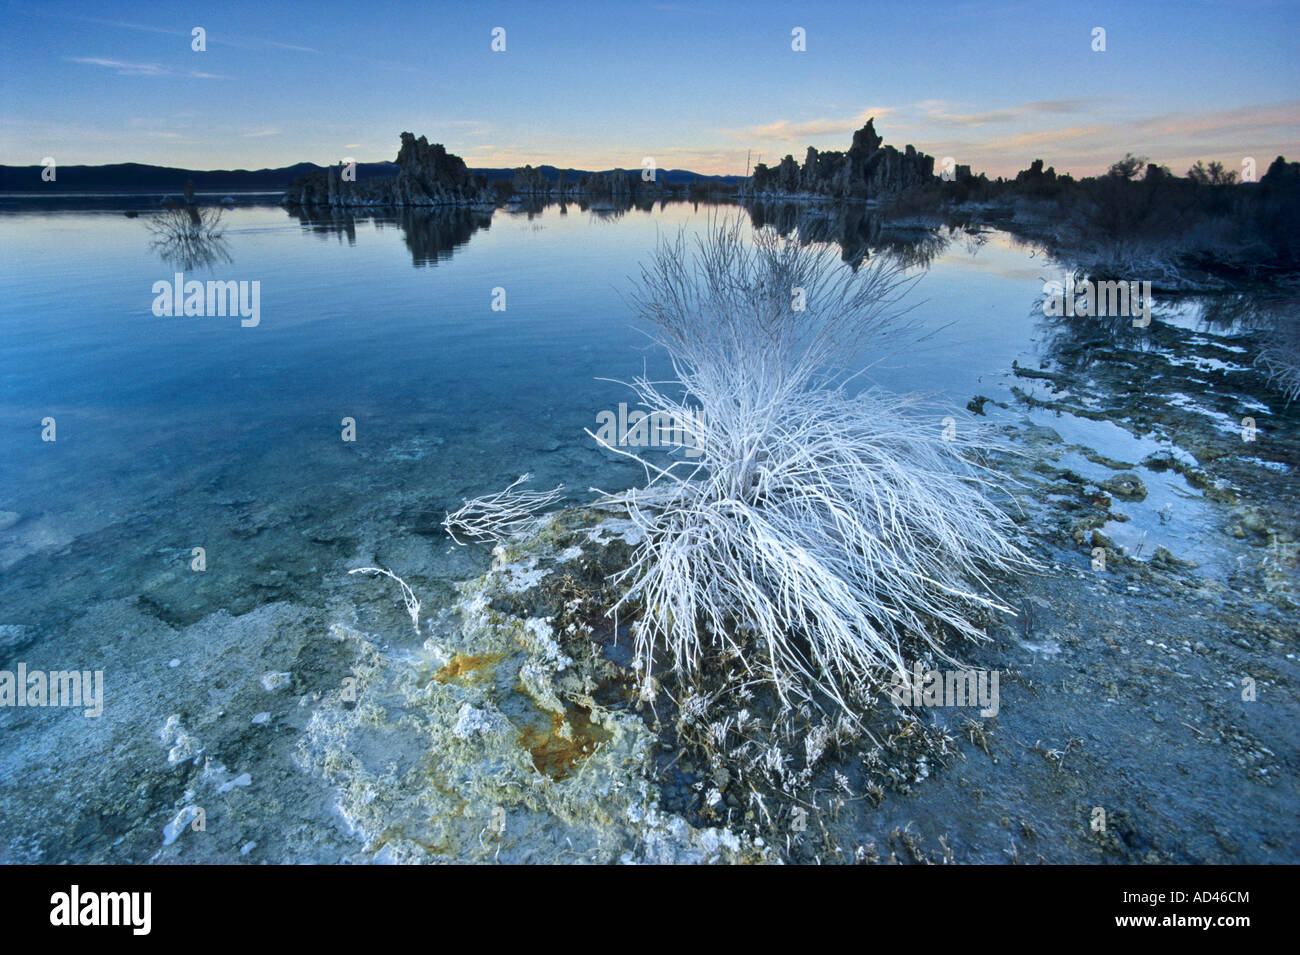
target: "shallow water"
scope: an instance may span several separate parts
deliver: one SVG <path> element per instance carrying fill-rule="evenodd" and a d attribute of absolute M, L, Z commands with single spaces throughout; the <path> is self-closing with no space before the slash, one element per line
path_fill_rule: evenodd
<path fill-rule="evenodd" d="M 193 600 L 184 616 L 247 604 L 247 572 L 285 551 L 323 574 L 339 554 L 312 556 L 295 534 L 311 522 L 290 515 L 250 548 L 230 539 L 248 511 L 298 502 L 360 532 L 377 495 L 438 515 L 464 497 L 496 490 L 526 471 L 538 486 L 563 483 L 580 498 L 591 485 L 613 490 L 637 479 L 639 470 L 598 450 L 582 430 L 629 395 L 615 380 L 665 367 L 637 330 L 623 293 L 657 238 L 706 224 L 711 210 L 679 204 L 609 219 L 553 206 L 538 214 L 499 212 L 467 222 L 358 219 L 304 223 L 273 206 L 227 209 L 222 225 L 229 264 L 185 271 L 185 278 L 260 281 L 260 323 L 244 328 L 237 317 L 154 317 L 154 282 L 171 280 L 178 267 L 153 254 L 144 224 L 113 211 L 10 213 L 0 218 L 5 299 L 0 305 L 0 465 L 5 473 L 0 508 L 22 517 L 0 545 L 0 566 L 6 567 L 5 620 L 44 631 L 68 609 L 45 606 L 33 575 L 81 576 L 80 604 L 137 593 L 152 575 L 185 566 L 191 547 L 208 549 L 207 600 Z M 939 259 L 912 292 L 913 317 L 934 339 L 863 360 L 876 362 L 869 380 L 891 390 L 937 392 L 959 409 L 975 391 L 997 394 L 995 377 L 1031 345 L 1035 266 L 1022 252 L 994 242 L 973 256 L 959 249 Z M 357 441 L 342 441 L 343 417 L 356 419 Z M 40 440 L 45 417 L 56 419 L 56 442 Z M 19 569 L 24 556 L 61 558 Z M 492 310 L 496 288 L 505 289 L 505 310 Z M 102 573 L 76 567 L 89 559 Z M 93 548 L 74 546 L 93 533 Z"/>
<path fill-rule="evenodd" d="M 592 486 L 615 491 L 640 479 L 640 469 L 597 448 L 583 431 L 630 394 L 614 380 L 665 372 L 665 362 L 632 326 L 627 284 L 660 237 L 702 228 L 718 210 L 682 203 L 615 216 L 569 208 L 424 217 L 297 218 L 274 206 L 240 206 L 223 213 L 225 263 L 185 270 L 185 278 L 260 282 L 260 323 L 243 328 L 238 317 L 155 317 L 153 285 L 180 269 L 153 250 L 143 222 L 111 209 L 0 212 L 0 512 L 0 621 L 4 667 L 27 657 L 77 669 L 100 669 L 104 642 L 130 638 L 86 624 L 87 616 L 115 601 L 135 600 L 170 627 L 185 628 L 221 611 L 241 615 L 279 599 L 310 605 L 337 599 L 347 568 L 375 562 L 420 583 L 430 602 L 445 600 L 447 582 L 483 569 L 485 552 L 453 547 L 437 527 L 445 511 L 531 471 L 535 488 L 564 484 L 572 501 L 589 499 Z M 921 272 L 910 298 L 924 343 L 860 358 L 874 365 L 864 381 L 894 391 L 931 393 L 967 426 L 966 402 L 977 393 L 991 398 L 990 417 L 1046 423 L 1066 441 L 1132 464 L 1166 444 L 1097 421 L 1017 408 L 1011 386 L 1042 392 L 1011 374 L 1012 363 L 1037 368 L 1051 339 L 1037 303 L 1053 267 L 1009 237 L 995 232 L 946 245 Z M 1215 573 L 1215 558 L 1202 544 L 1211 523 L 1180 476 L 1142 472 L 1152 492 L 1126 526 L 1106 529 L 1121 544 L 1161 545 Z M 173 646 L 144 670 L 142 695 L 173 666 L 204 667 L 199 649 Z M 0 763 L 6 777 L 23 764 L 27 735 L 5 734 Z M 1094 481 L 1107 470 L 1075 454 L 1068 464 Z M 141 735 L 156 736 L 168 713 L 142 713 Z M 48 723 L 75 750 L 77 722 Z M 206 571 L 190 569 L 195 547 L 205 548 Z M 45 418 L 55 418 L 57 441 L 41 440 Z M 355 419 L 356 441 L 343 441 L 344 418 Z"/>

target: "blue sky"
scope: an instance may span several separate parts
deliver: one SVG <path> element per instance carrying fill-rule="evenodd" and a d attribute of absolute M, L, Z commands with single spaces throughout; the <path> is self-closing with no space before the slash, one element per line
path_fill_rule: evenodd
<path fill-rule="evenodd" d="M 788 152 L 802 160 L 806 145 L 842 150 L 869 115 L 888 143 L 908 144 L 995 175 L 1013 173 L 1040 156 L 1059 170 L 1092 175 L 1129 150 L 1183 170 L 1195 159 L 1218 159 L 1235 168 L 1250 155 L 1264 168 L 1279 152 L 1300 160 L 1300 4 L 1295 2 L 951 3 L 874 2 L 530 3 L 263 2 L 202 3 L 0 3 L 1 164 L 34 164 L 51 155 L 61 164 L 135 161 L 198 168 L 254 168 L 295 162 L 392 159 L 402 129 L 426 134 L 477 167 L 548 163 L 586 168 L 640 167 L 643 158 L 708 173 L 743 173 L 748 150 L 772 163 Z M 191 50 L 191 29 L 206 29 L 207 51 Z M 506 52 L 492 52 L 492 29 L 505 27 Z M 1094 27 L 1106 29 L 1106 52 L 1092 51 Z M 806 31 L 806 52 L 790 49 L 795 27 Z"/>

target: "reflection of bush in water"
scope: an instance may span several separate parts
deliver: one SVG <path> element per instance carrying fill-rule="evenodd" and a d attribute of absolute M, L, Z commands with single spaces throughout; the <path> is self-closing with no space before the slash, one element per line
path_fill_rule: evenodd
<path fill-rule="evenodd" d="M 1252 354 L 1243 358 L 1246 364 L 1252 362 L 1266 375 L 1270 384 L 1292 402 L 1300 396 L 1300 290 L 1251 290 L 1176 297 L 1167 304 L 1174 308 L 1191 307 L 1197 327 L 1214 332 L 1217 336 L 1234 338 Z M 1168 346 L 1148 328 L 1134 327 L 1129 316 L 1044 316 L 1041 322 L 1045 356 L 1065 370 L 1083 370 L 1099 362 L 1114 361 L 1114 352 L 1166 351 Z M 1182 344 L 1195 348 L 1195 336 L 1189 333 L 1179 335 Z M 1035 300 L 1034 311 L 1041 314 L 1045 293 Z M 1161 310 L 1155 310 L 1152 317 L 1153 325 L 1161 321 Z M 1088 276 L 1076 272 L 1076 282 Z"/>
<path fill-rule="evenodd" d="M 1073 371 L 1084 370 L 1099 362 L 1114 361 L 1116 351 L 1135 351 L 1160 350 L 1158 345 L 1149 333 L 1149 328 L 1134 327 L 1129 316 L 1077 316 L 1044 317 L 1042 338 L 1046 355 L 1063 369 Z M 1036 302 L 1036 309 L 1041 313 L 1042 296 Z M 1153 313 L 1152 323 L 1158 320 Z"/>
<path fill-rule="evenodd" d="M 1115 351 L 1138 352 L 1160 348 L 1149 327 L 1134 327 L 1132 315 L 1045 315 L 1045 307 L 1049 292 L 1045 290 L 1034 299 L 1031 311 L 1040 317 L 1038 338 L 1043 342 L 1044 356 L 1066 370 L 1074 371 L 1084 370 L 1099 362 L 1113 360 Z M 1105 281 L 1078 270 L 1073 272 L 1077 295 L 1085 281 Z M 1158 312 L 1153 309 L 1152 322 L 1158 321 Z"/>
<path fill-rule="evenodd" d="M 1257 359 L 1257 363 L 1267 375 L 1271 384 L 1283 394 L 1289 403 L 1300 397 L 1300 327 L 1293 316 L 1290 323 L 1278 327 L 1276 337 L 1265 345 Z"/>
<path fill-rule="evenodd" d="M 1194 299 L 1199 324 L 1220 334 L 1245 336 L 1244 343 L 1254 347 L 1253 364 L 1265 374 L 1270 385 L 1284 395 L 1289 403 L 1300 396 L 1300 288 L 1256 290 L 1201 296 Z"/>
<path fill-rule="evenodd" d="M 1283 295 L 1254 296 L 1240 320 L 1245 327 L 1260 331 L 1261 346 L 1254 363 L 1267 375 L 1270 384 L 1285 396 L 1288 403 L 1300 397 L 1300 291 L 1292 290 Z"/>
<path fill-rule="evenodd" d="M 153 238 L 150 245 L 163 261 L 186 270 L 197 268 L 208 268 L 231 261 L 227 245 L 219 228 L 223 210 L 212 208 L 200 208 L 191 204 L 183 206 L 169 206 L 151 216 L 145 223 Z"/>

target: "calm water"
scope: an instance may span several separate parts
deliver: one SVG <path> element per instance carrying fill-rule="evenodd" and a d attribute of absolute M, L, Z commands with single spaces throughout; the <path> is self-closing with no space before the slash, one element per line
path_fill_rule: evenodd
<path fill-rule="evenodd" d="M 171 280 L 177 268 L 152 251 L 143 219 L 126 219 L 120 211 L 12 213 L 0 217 L 4 293 L 0 313 L 0 508 L 20 516 L 0 541 L 3 620 L 48 635 L 91 602 L 133 595 L 152 585 L 181 622 L 224 607 L 236 612 L 256 603 L 258 572 L 285 570 L 296 587 L 309 586 L 353 556 L 337 548 L 436 521 L 463 497 L 492 491 L 530 470 L 538 486 L 563 483 L 579 497 L 590 487 L 624 487 L 640 473 L 596 448 L 581 430 L 629 394 L 609 381 L 663 368 L 662 358 L 647 346 L 622 295 L 659 236 L 707 224 L 710 209 L 681 204 L 609 219 L 578 211 L 459 216 L 454 221 L 302 222 L 270 206 L 228 210 L 222 223 L 229 263 L 185 271 L 185 278 L 259 281 L 260 324 L 244 328 L 237 317 L 155 317 L 153 283 Z M 871 380 L 889 389 L 943 393 L 960 408 L 976 392 L 1002 397 L 995 379 L 1032 346 L 1040 264 L 996 235 L 976 253 L 957 243 L 935 261 L 914 291 L 915 316 L 927 330 L 950 325 L 933 340 L 877 359 Z M 324 521 L 351 530 L 348 542 L 313 553 L 311 530 Z M 196 546 L 206 547 L 209 569 L 200 582 L 172 576 Z M 343 417 L 356 419 L 356 442 L 342 441 Z M 56 419 L 56 442 L 41 441 L 46 417 Z M 496 288 L 505 289 L 505 310 L 492 310 Z M 167 580 L 184 580 L 184 592 L 169 593 Z"/>
<path fill-rule="evenodd" d="M 148 694 L 178 665 L 202 668 L 206 649 L 188 628 L 221 611 L 236 617 L 278 600 L 339 608 L 357 592 L 347 568 L 378 563 L 409 579 L 432 609 L 450 599 L 450 582 L 482 571 L 486 549 L 454 547 L 437 526 L 446 510 L 532 471 L 536 488 L 565 484 L 574 502 L 639 481 L 641 470 L 598 448 L 582 431 L 630 396 L 615 380 L 666 368 L 638 331 L 623 294 L 659 237 L 702 228 L 718 210 L 679 204 L 612 217 L 553 206 L 539 213 L 499 211 L 426 218 L 299 220 L 274 205 L 233 208 L 223 218 L 226 263 L 186 270 L 185 278 L 260 282 L 260 324 L 243 328 L 238 317 L 155 317 L 153 285 L 178 270 L 152 249 L 144 221 L 118 211 L 0 211 L 0 541 L 0 666 L 19 660 L 94 670 L 111 645 L 129 674 L 111 673 L 145 736 L 156 737 L 167 712 L 152 712 Z M 922 271 L 911 298 L 926 343 L 862 360 L 877 362 L 868 381 L 889 390 L 932 392 L 961 415 L 975 393 L 1014 405 L 1012 363 L 1036 365 L 1045 332 L 1038 298 L 1054 267 L 998 232 L 949 242 Z M 1146 473 L 1152 492 L 1146 515 L 1173 499 L 1181 502 L 1175 519 L 1132 526 L 1158 528 L 1178 553 L 1194 547 L 1203 522 L 1180 477 Z M 1107 422 L 1036 416 L 1066 437 L 1120 459 L 1139 460 L 1154 448 Z M 107 608 L 144 607 L 181 637 L 134 653 Z M 0 776 L 34 772 L 50 739 L 9 733 L 0 752 Z M 74 753 L 86 722 L 50 719 L 65 754 Z M 189 568 L 194 547 L 204 547 L 207 567 L 200 575 Z M 356 441 L 341 440 L 344 417 L 355 419 Z M 57 441 L 41 440 L 45 418 L 55 419 Z M 1082 457 L 1070 463 L 1084 474 L 1099 470 Z"/>

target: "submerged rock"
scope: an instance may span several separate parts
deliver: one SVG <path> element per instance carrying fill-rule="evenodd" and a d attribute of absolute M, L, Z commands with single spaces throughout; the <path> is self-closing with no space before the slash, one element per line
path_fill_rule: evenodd
<path fill-rule="evenodd" d="M 0 624 L 0 654 L 5 654 L 23 649 L 33 641 L 33 636 L 30 628 L 26 626 L 17 624 Z"/>
<path fill-rule="evenodd" d="M 1123 472 L 1101 482 L 1099 487 L 1117 497 L 1139 501 L 1144 500 L 1148 493 L 1146 485 L 1139 475 L 1132 472 Z"/>

